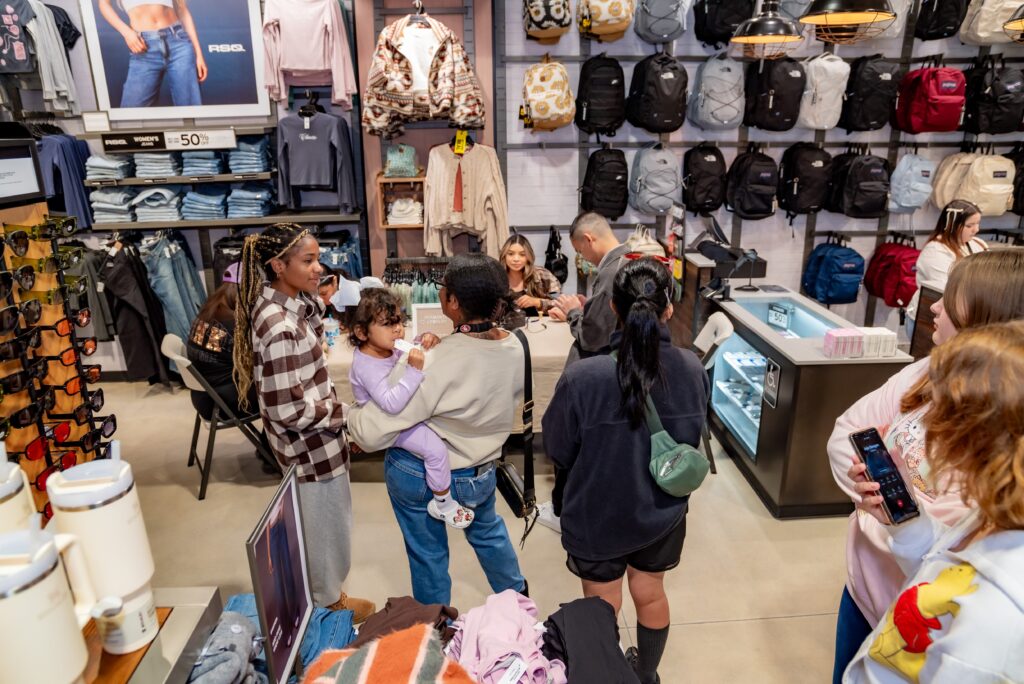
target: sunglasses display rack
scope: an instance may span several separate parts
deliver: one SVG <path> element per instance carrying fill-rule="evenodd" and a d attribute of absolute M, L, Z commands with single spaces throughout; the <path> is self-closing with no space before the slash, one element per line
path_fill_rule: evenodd
<path fill-rule="evenodd" d="M 9 460 L 18 462 L 29 478 L 37 510 L 48 520 L 52 514 L 45 486 L 51 474 L 107 455 L 109 446 L 102 439 L 111 437 L 116 429 L 115 416 L 97 417 L 103 406 L 103 391 L 95 386 L 101 370 L 82 361 L 96 350 L 96 339 L 81 336 L 81 329 L 91 324 L 89 309 L 73 309 L 71 298 L 85 290 L 85 280 L 65 275 L 64 270 L 82 257 L 80 252 L 61 247 L 60 240 L 75 233 L 74 218 L 47 216 L 45 203 L 22 207 L 0 210 L 0 221 L 3 225 L 3 270 L 0 274 L 0 292 L 3 302 L 0 320 L 0 434 L 5 442 Z"/>

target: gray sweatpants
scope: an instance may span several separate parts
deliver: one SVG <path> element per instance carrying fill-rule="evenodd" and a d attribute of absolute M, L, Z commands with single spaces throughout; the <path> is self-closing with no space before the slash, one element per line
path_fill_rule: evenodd
<path fill-rule="evenodd" d="M 351 566 L 351 543 L 352 503 L 348 471 L 330 480 L 317 482 L 299 482 L 300 509 L 302 513 L 312 594 L 315 605 L 325 608 L 338 600 Z"/>

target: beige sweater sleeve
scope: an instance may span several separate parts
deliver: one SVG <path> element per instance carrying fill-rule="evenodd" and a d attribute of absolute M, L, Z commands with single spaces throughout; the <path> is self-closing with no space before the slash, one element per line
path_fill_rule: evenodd
<path fill-rule="evenodd" d="M 424 248 L 427 255 L 436 256 L 442 253 L 442 239 L 438 229 L 447 215 L 446 205 L 447 177 L 451 174 L 445 162 L 445 156 L 437 152 L 438 148 L 436 147 L 429 152 L 424 194 Z"/>
<path fill-rule="evenodd" d="M 488 148 L 488 165 L 486 178 L 482 184 L 487 195 L 487 202 L 483 205 L 487 214 L 484 218 L 486 229 L 484 236 L 486 253 L 495 258 L 499 257 L 501 248 L 509 234 L 508 204 L 506 190 L 496 152 L 492 148 Z"/>

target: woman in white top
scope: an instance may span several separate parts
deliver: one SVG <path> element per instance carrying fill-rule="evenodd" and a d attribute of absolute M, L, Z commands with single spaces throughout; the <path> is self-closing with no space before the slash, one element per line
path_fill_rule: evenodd
<path fill-rule="evenodd" d="M 926 286 L 939 291 L 944 291 L 951 267 L 966 255 L 989 249 L 985 242 L 976 237 L 980 229 L 981 211 L 975 204 L 965 200 L 957 199 L 947 204 L 940 213 L 936 227 L 922 251 L 916 265 L 916 278 L 918 289 L 907 308 L 907 334 L 912 340 L 921 288 Z"/>

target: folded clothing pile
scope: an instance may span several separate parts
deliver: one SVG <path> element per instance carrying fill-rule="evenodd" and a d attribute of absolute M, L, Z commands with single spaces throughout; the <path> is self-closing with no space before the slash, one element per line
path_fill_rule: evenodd
<path fill-rule="evenodd" d="M 411 198 L 400 198 L 390 204 L 387 216 L 387 224 L 395 226 L 400 225 L 414 225 L 423 224 L 423 204 Z"/>
<path fill-rule="evenodd" d="M 237 139 L 237 147 L 229 152 L 228 161 L 231 172 L 236 173 L 262 173 L 270 170 L 269 137 L 264 136 L 242 136 Z"/>
<path fill-rule="evenodd" d="M 159 153 L 148 152 L 134 154 L 134 159 L 136 170 L 136 176 L 142 178 L 159 178 L 180 175 L 182 169 L 179 153 L 172 152 L 168 153 Z"/>
<path fill-rule="evenodd" d="M 218 184 L 195 188 L 186 194 L 182 203 L 181 217 L 186 220 L 213 220 L 226 218 L 226 210 L 227 188 Z"/>
<path fill-rule="evenodd" d="M 186 176 L 197 176 L 216 175 L 224 172 L 224 158 L 221 152 L 213 150 L 195 150 L 182 153 L 182 174 Z"/>
<path fill-rule="evenodd" d="M 129 222 L 135 221 L 132 203 L 137 191 L 130 187 L 107 187 L 94 189 L 89 196 L 93 214 L 94 223 L 106 223 Z"/>
<path fill-rule="evenodd" d="M 139 193 L 132 202 L 138 221 L 176 221 L 181 219 L 181 194 L 182 190 L 180 186 L 149 187 Z"/>
<path fill-rule="evenodd" d="M 223 684 L 227 682 L 244 682 L 248 684 L 264 684 L 269 681 L 264 673 L 255 671 L 255 657 L 259 650 L 258 629 L 253 621 L 240 613 L 224 612 L 220 617 L 218 624 L 201 651 L 187 680 L 189 684 Z"/>
<path fill-rule="evenodd" d="M 112 180 L 128 178 L 133 174 L 133 164 L 131 158 L 120 155 L 91 155 L 86 162 L 86 178 L 90 180 Z"/>
<path fill-rule="evenodd" d="M 245 183 L 233 188 L 227 200 L 228 212 L 228 218 L 266 217 L 270 212 L 274 193 L 271 185 L 267 183 Z"/>

